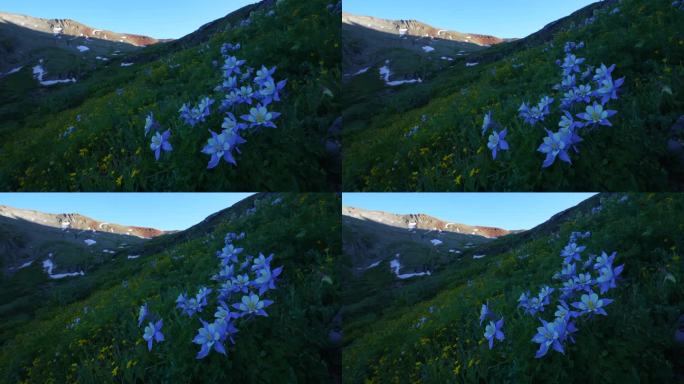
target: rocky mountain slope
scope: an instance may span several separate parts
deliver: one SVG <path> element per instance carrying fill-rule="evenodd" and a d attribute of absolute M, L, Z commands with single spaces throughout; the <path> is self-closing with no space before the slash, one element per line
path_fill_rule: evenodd
<path fill-rule="evenodd" d="M 417 229 L 449 232 L 481 236 L 487 238 L 496 238 L 520 231 L 514 231 L 495 227 L 477 226 L 449 222 L 424 214 L 408 214 L 402 215 L 379 211 L 367 210 L 359 208 L 342 206 L 342 215 L 360 219 L 373 221 L 400 228 L 411 229 Z"/>
<path fill-rule="evenodd" d="M 458 57 L 441 68 L 408 72 L 407 77 L 422 81 L 396 87 L 383 80 L 375 69 L 347 78 L 344 106 L 345 129 L 344 190 L 362 191 L 423 190 L 459 191 L 512 190 L 564 191 L 611 190 L 669 191 L 682 189 L 682 130 L 677 122 L 682 117 L 683 94 L 679 85 L 684 75 L 684 52 L 680 26 L 684 21 L 684 12 L 667 0 L 609 0 L 594 3 L 548 25 L 536 33 L 517 41 L 499 44 Z M 539 127 L 558 129 L 566 107 L 576 123 L 594 102 L 603 102 L 597 71 L 602 64 L 613 69 L 611 81 L 622 84 L 603 109 L 616 111 L 609 124 L 622 130 L 621 136 L 608 129 L 593 129 L 594 122 L 583 123 L 582 142 L 570 156 L 571 163 L 558 161 L 541 170 L 545 157 L 538 150 L 548 133 Z M 484 117 L 490 110 L 495 122 L 508 131 L 506 139 L 511 149 L 501 152 L 495 159 L 486 144 L 491 131 L 482 133 Z M 544 96 L 553 99 L 548 115 L 533 125 L 519 111 L 523 102 L 535 107 Z M 404 58 L 392 58 L 388 66 L 391 71 L 401 73 L 402 59 L 428 68 L 433 61 L 405 53 Z M 563 86 L 563 62 L 570 54 L 582 62 L 575 79 L 568 78 Z M 572 103 L 573 91 L 590 87 L 593 96 Z M 628 169 L 639 169 L 639 173 L 624 177 Z"/>
<path fill-rule="evenodd" d="M 360 26 L 374 31 L 397 35 L 399 37 L 408 38 L 422 38 L 432 40 L 437 39 L 465 43 L 470 43 L 482 46 L 489 46 L 501 43 L 510 40 L 489 35 L 473 34 L 440 29 L 421 22 L 416 20 L 390 20 L 366 16 L 359 16 L 344 12 L 342 18 L 343 24 Z"/>
<path fill-rule="evenodd" d="M 48 279 L 40 265 L 33 264 L 10 276 L 0 276 L 0 382 L 139 382 L 148 381 L 245 383 L 250 382 L 288 382 L 309 383 L 340 382 L 338 340 L 329 338 L 329 333 L 340 330 L 333 320 L 339 308 L 337 266 L 341 249 L 339 237 L 339 196 L 332 194 L 256 194 L 210 217 L 185 231 L 144 241 L 131 258 L 124 253 L 93 266 L 82 275 L 61 279 Z M 233 320 L 239 332 L 233 336 L 235 343 L 225 342 L 226 356 L 213 351 L 204 360 L 196 357 L 201 347 L 191 342 L 201 324 L 200 318 L 211 322 L 219 304 L 217 295 L 221 286 L 212 276 L 218 273 L 220 262 L 216 255 L 224 246 L 228 232 L 246 234 L 234 243 L 245 251 L 239 254 L 241 263 L 248 255 L 273 254 L 272 268 L 283 267 L 272 289 L 258 295 L 274 302 L 265 309 L 268 315 Z M 204 311 L 190 316 L 176 308 L 176 300 L 181 292 L 193 297 L 200 287 L 211 288 Z M 144 326 L 162 318 L 165 341 L 154 344 L 151 352 L 143 339 Z M 145 302 L 150 310 L 144 322 L 138 323 L 139 309 Z M 223 298 L 231 304 L 241 301 L 242 294 L 236 293 Z M 248 268 L 239 273 L 254 277 L 254 273 Z"/>
<path fill-rule="evenodd" d="M 103 222 L 75 213 L 65 213 L 59 214 L 45 213 L 32 210 L 21 209 L 0 205 L 0 216 L 13 219 L 20 219 L 33 222 L 41 225 L 66 230 L 101 232 L 134 236 L 142 238 L 151 238 L 165 234 L 170 232 L 153 228 L 123 225 L 112 223 Z"/>
<path fill-rule="evenodd" d="M 235 10 L 226 5 L 226 12 L 189 35 L 174 41 L 140 48 L 91 63 L 79 57 L 90 52 L 69 51 L 67 58 L 60 49 L 58 57 L 37 56 L 19 71 L 0 77 L 0 190 L 23 190 L 92 191 L 211 190 L 221 191 L 338 190 L 340 183 L 339 107 L 340 88 L 340 26 L 341 2 L 328 0 L 266 0 Z M 209 130 L 221 132 L 229 115 L 242 122 L 259 102 L 266 103 L 274 121 L 236 126 L 245 142 L 232 146 L 235 164 L 225 160 L 215 167 L 207 168 L 212 155 L 202 152 L 211 137 Z M 262 98 L 257 72 L 264 66 L 278 87 L 273 99 Z M 169 145 L 159 159 L 150 147 L 152 135 L 169 131 Z M 225 79 L 233 73 L 222 69 L 229 57 L 240 58 L 240 75 L 233 84 Z M 227 96 L 243 86 L 251 91 L 249 104 Z M 34 157 L 35 149 L 52 148 Z M 201 107 L 202 117 L 198 120 L 192 118 Z M 178 112 L 185 105 L 192 114 Z M 278 127 L 266 129 L 259 124 Z M 146 124 L 153 132 L 145 133 Z"/>
<path fill-rule="evenodd" d="M 684 277 L 681 252 L 684 242 L 679 234 L 684 226 L 684 197 L 679 194 L 600 194 L 558 214 L 534 229 L 493 240 L 477 247 L 473 252 L 487 255 L 481 258 L 464 258 L 424 277 L 399 282 L 389 279 L 390 272 L 376 267 L 362 277 L 350 275 L 343 288 L 345 347 L 343 353 L 343 375 L 348 383 L 388 383 L 405 378 L 426 383 L 469 382 L 595 382 L 679 382 L 684 375 L 682 345 L 674 339 L 684 300 L 684 287 L 679 283 Z M 578 316 L 572 342 L 564 342 L 563 354 L 550 349 L 546 356 L 535 358 L 539 346 L 532 341 L 541 319 L 552 321 L 560 295 L 565 292 L 560 270 L 563 259 L 561 253 L 574 232 L 583 233 L 576 241 L 584 248 L 576 265 L 578 274 L 582 268 L 594 280 L 599 274 L 592 262 L 603 251 L 609 254 L 616 252 L 613 266 L 625 265 L 614 286 L 608 293 L 601 290 L 600 297 L 611 299 L 604 316 Z M 529 315 L 518 305 L 521 293 L 528 291 L 535 297 L 544 285 L 554 288 L 551 301 L 544 311 Z M 484 335 L 487 321 L 503 318 L 504 337 L 490 348 Z M 482 323 L 478 318 L 485 302 L 496 315 Z M 578 294 L 566 301 L 572 310 L 578 310 L 572 304 L 580 299 Z M 601 356 L 601 367 L 595 367 L 596 356 Z M 627 365 L 629 369 L 609 369 Z"/>
<path fill-rule="evenodd" d="M 0 76 L 41 56 L 49 59 L 51 50 L 57 49 L 71 54 L 75 57 L 81 56 L 90 60 L 106 59 L 147 46 L 170 40 L 160 40 L 146 36 L 115 32 L 91 27 L 70 19 L 44 19 L 25 15 L 0 12 Z"/>

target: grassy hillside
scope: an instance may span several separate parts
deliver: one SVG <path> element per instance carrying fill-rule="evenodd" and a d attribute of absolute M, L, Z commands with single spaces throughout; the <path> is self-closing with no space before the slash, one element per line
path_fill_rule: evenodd
<path fill-rule="evenodd" d="M 384 307 L 380 315 L 368 311 L 353 313 L 345 318 L 345 348 L 343 354 L 343 373 L 346 381 L 353 383 L 441 383 L 478 382 L 514 383 L 599 382 L 613 383 L 652 382 L 674 382 L 676 372 L 684 372 L 681 362 L 682 351 L 672 342 L 677 319 L 684 311 L 684 289 L 681 282 L 684 277 L 681 254 L 684 243 L 679 234 L 684 228 L 684 196 L 670 194 L 629 194 L 625 199 L 619 196 L 605 197 L 601 203 L 601 210 L 594 213 L 579 211 L 567 219 L 556 232 L 542 235 L 500 253 L 454 265 L 438 274 L 405 287 L 391 286 L 395 299 L 378 300 L 377 306 Z M 559 255 L 573 231 L 591 231 L 591 236 L 578 242 L 585 246 L 582 262 L 590 255 L 617 251 L 614 266 L 625 264 L 615 288 L 599 296 L 614 299 L 606 308 L 607 316 L 581 317 L 576 320 L 578 331 L 572 335 L 577 343 L 565 342 L 564 354 L 551 350 L 542 358 L 534 358 L 539 345 L 531 341 L 540 325 L 538 317 L 551 321 L 556 310 L 558 290 L 544 312 L 531 316 L 517 308 L 519 295 L 529 289 L 534 296 L 545 283 L 556 288 L 560 283 L 552 277 L 560 268 L 563 258 Z M 479 320 L 480 308 L 486 302 L 495 314 L 494 320 L 504 317 L 504 341 L 496 341 L 490 350 Z M 350 295 L 346 289 L 342 297 Z M 490 244 L 507 240 L 503 238 Z"/>
<path fill-rule="evenodd" d="M 673 7 L 668 0 L 625 0 L 604 3 L 567 19 L 530 39 L 496 46 L 454 62 L 453 67 L 419 85 L 408 85 L 378 93 L 381 83 L 375 70 L 354 78 L 348 87 L 364 104 L 346 98 L 344 105 L 345 130 L 344 137 L 345 155 L 343 183 L 347 190 L 471 190 L 610 190 L 608 191 L 681 189 L 682 165 L 667 152 L 668 139 L 680 140 L 679 136 L 670 132 L 684 106 L 681 90 L 684 77 L 684 36 L 680 27 L 684 22 L 684 12 Z M 609 100 L 607 108 L 618 112 L 610 119 L 613 127 L 582 128 L 578 134 L 585 140 L 578 145 L 579 153 L 571 152 L 572 165 L 558 160 L 550 168 L 542 169 L 544 155 L 536 151 L 547 134 L 543 128 L 557 131 L 562 114 L 559 106 L 563 93 L 552 88 L 561 81 L 562 70 L 555 63 L 565 57 L 564 48 L 566 42 L 585 42 L 586 47 L 575 51 L 576 56 L 587 59 L 581 66 L 582 73 L 591 65 L 595 66 L 616 64 L 613 79 L 626 77 L 617 100 Z M 492 112 L 494 120 L 507 130 L 510 150 L 499 152 L 496 161 L 487 146 L 489 133 L 482 135 L 483 117 L 488 111 Z M 554 97 L 550 116 L 533 127 L 519 117 L 518 110 L 523 102 L 535 104 L 544 96 Z M 585 104 L 581 103 L 571 109 L 574 116 L 585 111 Z M 466 62 L 478 62 L 478 66 L 466 67 Z M 585 24 L 593 16 L 595 21 Z"/>
<path fill-rule="evenodd" d="M 36 383 L 57 382 L 107 383 L 112 382 L 283 382 L 318 383 L 328 381 L 336 361 L 329 358 L 332 347 L 328 339 L 331 321 L 337 310 L 338 279 L 334 267 L 340 251 L 339 230 L 339 197 L 331 194 L 290 194 L 281 196 L 280 204 L 275 197 L 265 197 L 257 202 L 254 214 L 243 208 L 225 211 L 213 231 L 194 236 L 156 253 L 144 254 L 138 259 L 120 258 L 83 276 L 42 286 L 40 294 L 48 299 L 35 313 L 24 312 L 22 321 L 5 326 L 7 313 L 2 316 L 3 330 L 0 341 L 0 381 Z M 275 302 L 266 308 L 268 316 L 233 320 L 239 331 L 234 337 L 235 345 L 225 342 L 227 357 L 213 351 L 203 359 L 195 359 L 200 347 L 192 341 L 201 325 L 199 318 L 212 322 L 217 305 L 216 290 L 219 284 L 209 278 L 218 271 L 219 261 L 215 254 L 224 246 L 224 238 L 227 232 L 245 232 L 247 237 L 234 243 L 244 248 L 243 255 L 274 254 L 271 266 L 284 266 L 275 288 L 261 295 Z M 214 289 L 203 312 L 190 318 L 175 307 L 178 294 L 185 292 L 193 296 L 201 285 Z M 147 322 L 163 318 L 164 342 L 155 342 L 150 352 L 143 338 L 143 329 Z M 139 307 L 146 302 L 151 316 L 140 328 L 138 324 Z M 25 288 L 42 282 L 36 276 L 33 280 L 23 279 Z M 239 301 L 234 295 L 230 302 Z"/>
<path fill-rule="evenodd" d="M 28 68 L 0 80 L 0 139 L 0 188 L 6 190 L 110 191 L 161 190 L 331 190 L 336 182 L 325 180 L 328 175 L 339 174 L 325 149 L 325 140 L 338 113 L 340 62 L 340 15 L 336 7 L 325 0 L 283 0 L 278 2 L 266 1 L 235 13 L 186 39 L 150 47 L 109 62 L 93 72 L 84 73 L 77 83 L 39 89 Z M 240 146 L 241 153 L 233 152 L 237 166 L 224 162 L 214 169 L 206 169 L 210 157 L 201 152 L 211 136 L 208 129 L 220 133 L 226 114 L 217 110 L 227 92 L 214 89 L 224 81 L 222 47 L 226 43 L 241 43 L 241 49 L 228 53 L 246 61 L 244 68 L 278 67 L 273 77 L 276 81 L 289 80 L 281 93 L 281 102 L 274 102 L 268 109 L 283 114 L 275 121 L 278 128 L 251 128 L 240 133 L 247 142 Z M 146 117 L 152 112 L 160 133 L 170 128 L 172 151 L 163 154 L 157 162 L 150 146 L 150 136 L 145 134 Z M 203 97 L 213 97 L 215 101 L 208 119 L 192 127 L 181 119 L 179 111 L 184 102 L 194 108 Z M 250 113 L 250 108 L 245 104 L 233 110 L 237 117 Z M 45 61 L 48 72 L 53 64 Z M 122 67 L 127 62 L 134 65 Z"/>

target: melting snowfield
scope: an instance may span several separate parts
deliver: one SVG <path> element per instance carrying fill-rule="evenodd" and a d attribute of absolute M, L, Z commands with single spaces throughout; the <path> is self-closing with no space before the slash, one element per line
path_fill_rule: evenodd
<path fill-rule="evenodd" d="M 43 80 L 44 76 L 48 73 L 43 67 L 41 63 L 38 65 L 33 67 L 33 74 L 34 78 L 38 80 L 41 85 L 45 86 L 49 86 L 61 83 L 67 83 L 76 82 L 75 78 L 70 79 L 58 80 Z M 41 62 L 42 64 L 42 59 Z"/>
<path fill-rule="evenodd" d="M 418 83 L 422 83 L 422 79 L 414 79 L 406 80 L 390 81 L 389 79 L 392 73 L 389 67 L 390 61 L 386 60 L 384 66 L 379 69 L 379 73 L 386 85 L 391 86 L 397 86 L 405 84 Z"/>
<path fill-rule="evenodd" d="M 85 52 L 90 50 L 90 48 L 82 45 L 75 47 L 81 52 Z"/>
<path fill-rule="evenodd" d="M 432 239 L 430 242 L 435 246 L 441 245 L 444 242 L 438 239 Z"/>
<path fill-rule="evenodd" d="M 422 49 L 424 52 L 429 53 L 434 51 L 435 49 L 433 47 L 429 46 L 423 46 Z"/>
<path fill-rule="evenodd" d="M 79 276 L 84 276 L 85 274 L 83 271 L 70 273 L 53 274 L 52 272 L 55 267 L 55 265 L 51 259 L 47 259 L 43 261 L 43 268 L 48 275 L 52 279 L 61 279 L 66 277 Z"/>
<path fill-rule="evenodd" d="M 417 273 L 404 274 L 400 274 L 400 271 L 401 267 L 402 267 L 398 258 L 399 254 L 397 254 L 395 259 L 390 262 L 390 268 L 397 277 L 397 278 L 402 279 L 407 279 L 413 277 L 424 276 L 428 276 L 432 275 L 430 271 Z"/>
<path fill-rule="evenodd" d="M 87 239 L 83 241 L 85 242 L 83 243 L 86 243 L 86 245 L 90 246 L 97 243 L 95 240 L 91 239 Z"/>

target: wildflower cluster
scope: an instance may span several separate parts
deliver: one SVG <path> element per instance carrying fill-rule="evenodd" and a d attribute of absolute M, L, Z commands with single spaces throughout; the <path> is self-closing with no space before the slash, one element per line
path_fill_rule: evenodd
<path fill-rule="evenodd" d="M 192 342 L 202 347 L 197 355 L 198 359 L 206 357 L 211 350 L 226 355 L 224 344 L 227 340 L 234 344 L 233 335 L 238 332 L 235 322 L 239 319 L 249 320 L 257 316 L 267 316 L 265 308 L 272 304 L 272 300 L 263 299 L 263 295 L 270 290 L 276 289 L 275 282 L 282 271 L 282 267 L 271 268 L 272 255 L 267 257 L 260 253 L 258 257 L 248 256 L 242 256 L 244 249 L 236 246 L 234 242 L 245 238 L 245 234 L 228 233 L 225 238 L 223 248 L 216 253 L 220 263 L 219 271 L 211 278 L 220 285 L 215 291 L 211 288 L 201 287 L 195 297 L 188 297 L 185 293 L 181 293 L 176 301 L 178 309 L 190 317 L 202 312 L 207 306 L 211 294 L 215 292 L 217 304 L 212 323 L 199 318 L 202 325 Z M 227 304 L 235 297 L 240 297 L 232 304 Z"/>
<path fill-rule="evenodd" d="M 281 114 L 270 109 L 273 104 L 281 101 L 281 93 L 287 84 L 287 80 L 277 81 L 273 78 L 276 68 L 268 68 L 264 66 L 257 70 L 245 66 L 246 61 L 237 58 L 233 53 L 241 49 L 241 45 L 226 43 L 220 49 L 224 62 L 222 68 L 222 83 L 214 90 L 220 94 L 221 101 L 216 109 L 216 98 L 204 97 L 194 106 L 184 103 L 179 110 L 181 120 L 190 127 L 194 127 L 207 121 L 215 110 L 225 115 L 221 128 L 221 134 L 209 129 L 211 135 L 201 152 L 211 156 L 208 165 L 209 169 L 216 167 L 223 160 L 236 166 L 235 154 L 240 152 L 238 147 L 247 142 L 242 136 L 245 131 L 254 131 L 262 127 L 277 128 L 275 121 Z M 154 152 L 157 161 L 162 151 L 169 152 L 173 149 L 169 141 L 171 130 L 162 131 L 162 127 L 154 118 L 153 114 L 149 113 L 146 118 L 145 135 L 153 131 L 150 147 Z"/>
<path fill-rule="evenodd" d="M 240 135 L 242 131 L 262 127 L 277 128 L 274 122 L 280 115 L 280 113 L 268 110 L 270 105 L 281 100 L 280 93 L 285 87 L 287 80 L 277 82 L 273 77 L 276 67 L 269 69 L 264 66 L 258 70 L 249 67 L 245 68 L 246 61 L 238 58 L 231 53 L 240 49 L 240 44 L 224 44 L 221 48 L 221 53 L 224 59 L 223 72 L 223 82 L 215 89 L 223 94 L 223 99 L 218 110 L 226 114 L 222 126 L 222 132 L 218 134 L 210 130 L 212 136 L 201 152 L 211 156 L 208 168 L 215 168 L 222 159 L 229 163 L 237 165 L 232 151 L 239 153 L 238 146 L 246 142 Z M 239 121 L 235 116 L 241 108 L 249 108 L 249 113 L 241 115 Z"/>
<path fill-rule="evenodd" d="M 484 135 L 491 129 L 493 132 L 489 137 L 487 146 L 492 152 L 493 159 L 495 160 L 497 156 L 498 150 L 509 150 L 509 145 L 505 138 L 507 135 L 507 129 L 502 129 L 503 127 L 499 124 L 493 120 L 491 110 L 485 114 L 484 119 L 482 130 L 482 134 Z"/>
<path fill-rule="evenodd" d="M 489 349 L 493 349 L 494 339 L 501 341 L 505 338 L 502 328 L 504 324 L 504 320 L 502 316 L 498 321 L 490 320 L 489 323 L 485 327 L 484 337 L 488 340 L 489 345 Z M 480 327 L 484 321 L 491 319 L 495 319 L 497 316 L 489 309 L 488 302 L 482 305 L 480 313 Z"/>
<path fill-rule="evenodd" d="M 547 135 L 537 150 L 547 156 L 541 167 L 546 168 L 551 166 L 557 158 L 571 164 L 570 152 L 579 153 L 579 143 L 583 141 L 579 134 L 581 129 L 589 129 L 601 126 L 613 126 L 609 120 L 618 111 L 607 109 L 607 102 L 618 99 L 618 92 L 625 79 L 613 79 L 612 73 L 615 68 L 615 64 L 607 68 L 604 63 L 598 69 L 588 65 L 584 71 L 582 67 L 587 59 L 576 56 L 576 51 L 585 47 L 584 43 L 567 42 L 564 47 L 565 58 L 556 62 L 562 70 L 562 78 L 560 83 L 555 85 L 554 89 L 562 94 L 559 105 L 561 114 L 558 131 L 552 131 L 545 128 Z M 520 117 L 528 124 L 533 126 L 545 120 L 551 113 L 550 107 L 554 104 L 554 99 L 545 95 L 537 106 L 530 107 L 527 103 L 523 103 L 519 110 Z"/>
<path fill-rule="evenodd" d="M 150 319 L 149 323 L 144 329 L 143 339 L 147 342 L 148 350 L 151 351 L 153 343 L 155 341 L 158 343 L 164 341 L 164 336 L 161 330 L 164 321 L 160 319 L 155 322 Z M 138 327 L 140 327 L 145 319 L 152 316 L 149 313 L 147 303 L 144 303 L 139 310 L 138 323 Z"/>
<path fill-rule="evenodd" d="M 153 113 L 149 113 L 146 118 L 145 131 L 145 137 L 152 131 L 154 131 L 151 141 L 150 148 L 154 152 L 156 161 L 157 159 L 158 161 L 162 150 L 166 152 L 172 151 L 172 146 L 168 141 L 171 134 L 170 128 L 162 133 L 162 128 L 160 124 L 154 119 Z"/>
<path fill-rule="evenodd" d="M 546 355 L 550 347 L 563 354 L 566 342 L 575 342 L 572 334 L 578 331 L 576 324 L 577 319 L 585 318 L 589 319 L 596 315 L 607 315 L 604 308 L 614 300 L 598 296 L 616 287 L 616 280 L 624 268 L 624 264 L 619 266 L 613 267 L 616 251 L 609 255 L 604 252 L 598 257 L 590 255 L 584 259 L 582 254 L 587 248 L 577 243 L 581 240 L 591 236 L 590 232 L 572 232 L 569 241 L 559 254 L 563 258 L 561 271 L 554 274 L 553 279 L 561 281 L 561 286 L 554 288 L 544 285 L 537 296 L 531 297 L 529 291 L 522 293 L 518 301 L 525 314 L 534 316 L 544 311 L 551 303 L 551 298 L 555 291 L 559 294 L 553 321 L 549 321 L 539 318 L 541 324 L 531 341 L 540 345 L 535 357 L 540 358 Z"/>

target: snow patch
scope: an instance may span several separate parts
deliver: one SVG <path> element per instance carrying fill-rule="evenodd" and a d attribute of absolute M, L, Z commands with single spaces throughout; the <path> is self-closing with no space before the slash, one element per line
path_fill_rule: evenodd
<path fill-rule="evenodd" d="M 371 68 L 369 67 L 361 69 L 360 70 L 351 75 L 352 77 L 360 75 L 365 73 Z"/>
<path fill-rule="evenodd" d="M 362 270 L 366 270 L 374 268 L 378 266 L 382 261 L 383 260 L 379 260 L 379 261 L 372 263 L 369 266 L 365 267 L 358 268 L 356 269 Z"/>
<path fill-rule="evenodd" d="M 466 67 L 473 67 L 478 65 L 480 63 L 478 62 L 468 62 L 467 64 L 466 62 Z"/>
<path fill-rule="evenodd" d="M 405 84 L 418 83 L 422 83 L 422 79 L 398 80 L 400 81 L 388 81 L 391 75 L 391 71 L 389 65 L 390 61 L 386 60 L 384 66 L 379 69 L 379 73 L 381 77 L 385 82 L 386 85 L 391 86 L 397 86 Z"/>
<path fill-rule="evenodd" d="M 33 261 L 28 261 L 30 262 L 27 262 L 18 267 L 18 269 L 26 268 L 27 267 L 31 265 L 32 265 Z"/>
<path fill-rule="evenodd" d="M 65 273 L 59 274 L 49 275 L 50 278 L 55 279 L 61 279 L 66 277 L 79 276 L 83 276 L 86 274 L 82 271 L 78 272 L 70 273 Z"/>
<path fill-rule="evenodd" d="M 140 255 L 131 255 L 127 256 L 127 259 L 136 259 L 140 257 Z"/>
<path fill-rule="evenodd" d="M 96 59 L 98 60 L 105 61 L 109 61 L 109 59 L 105 57 L 97 56 Z"/>
<path fill-rule="evenodd" d="M 121 67 L 129 67 L 135 64 L 133 63 L 123 62 L 122 64 L 121 62 Z"/>
<path fill-rule="evenodd" d="M 423 46 L 422 49 L 424 52 L 429 53 L 434 51 L 435 49 L 433 47 L 429 46 Z"/>
<path fill-rule="evenodd" d="M 438 239 L 432 239 L 430 242 L 435 246 L 441 245 L 444 242 Z"/>
<path fill-rule="evenodd" d="M 101 251 L 104 253 L 113 254 L 117 253 L 116 252 L 111 250 L 105 249 Z"/>
<path fill-rule="evenodd" d="M 390 267 L 395 275 L 400 279 L 407 279 L 412 277 L 427 276 L 431 276 L 431 271 L 417 273 L 401 274 L 399 272 L 402 266 L 401 265 L 398 259 L 398 257 L 390 262 Z M 398 254 L 395 256 L 397 257 L 400 255 Z"/>
<path fill-rule="evenodd" d="M 441 59 L 444 60 L 449 61 L 453 61 L 454 59 L 450 57 L 446 56 L 442 56 Z"/>
<path fill-rule="evenodd" d="M 83 243 L 85 243 L 89 246 L 90 246 L 97 243 L 95 240 L 91 239 L 87 239 L 83 241 L 85 242 Z"/>
<path fill-rule="evenodd" d="M 54 263 L 49 259 L 45 259 L 42 264 L 43 268 L 47 273 L 49 275 L 51 275 L 54 267 Z"/>
<path fill-rule="evenodd" d="M 49 86 L 61 83 L 65 83 L 76 82 L 75 78 L 70 79 L 58 80 L 42 80 L 47 72 L 40 63 L 39 65 L 33 67 L 33 74 L 34 78 L 38 80 L 41 85 L 45 86 Z M 42 63 L 43 61 L 41 58 L 40 62 Z"/>
<path fill-rule="evenodd" d="M 19 66 L 21 67 L 15 68 L 4 74 L 0 73 L 0 76 L 6 76 L 19 72 L 23 67 L 24 66 Z"/>
<path fill-rule="evenodd" d="M 406 35 L 408 31 L 409 30 L 405 28 L 401 28 L 400 30 L 399 28 L 399 33 L 400 37 L 402 37 Z"/>
<path fill-rule="evenodd" d="M 90 48 L 82 45 L 75 47 L 81 52 L 85 52 L 90 50 Z"/>
<path fill-rule="evenodd" d="M 477 254 L 479 255 L 475 255 L 474 254 L 473 259 L 481 259 L 485 257 L 487 255 L 481 254 Z"/>

